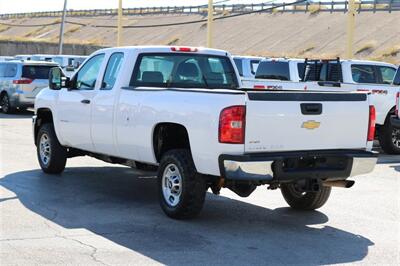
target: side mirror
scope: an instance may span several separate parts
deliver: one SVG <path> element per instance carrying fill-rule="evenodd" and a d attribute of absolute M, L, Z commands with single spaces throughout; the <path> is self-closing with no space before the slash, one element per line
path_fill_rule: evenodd
<path fill-rule="evenodd" d="M 59 90 L 64 87 L 69 87 L 70 85 L 70 80 L 67 76 L 66 78 L 65 75 L 62 70 L 58 67 L 53 67 L 55 68 L 51 68 L 49 74 L 49 88 L 53 90 Z"/>
<path fill-rule="evenodd" d="M 53 67 L 55 68 L 51 68 L 49 74 L 49 88 L 53 90 L 60 90 L 62 86 L 62 78 L 63 74 L 61 70 L 57 67 Z"/>

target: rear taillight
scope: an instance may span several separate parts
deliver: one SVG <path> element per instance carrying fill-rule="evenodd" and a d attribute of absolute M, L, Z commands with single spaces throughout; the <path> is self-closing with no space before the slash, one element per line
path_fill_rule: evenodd
<path fill-rule="evenodd" d="M 189 52 L 197 52 L 198 50 L 197 48 L 191 47 L 171 47 L 171 51 Z"/>
<path fill-rule="evenodd" d="M 370 107 L 369 105 L 369 119 L 368 130 L 367 141 L 373 141 L 375 137 L 375 129 L 376 115 L 375 108 L 372 104 Z"/>
<path fill-rule="evenodd" d="M 232 106 L 226 108 L 222 110 L 220 114 L 219 125 L 219 142 L 222 143 L 240 144 L 244 144 L 245 126 L 245 110 L 246 112 L 245 106 Z"/>
<path fill-rule="evenodd" d="M 13 84 L 19 84 L 17 85 L 24 84 L 31 84 L 33 80 L 31 79 L 25 78 L 24 78 L 17 80 L 13 80 Z"/>
<path fill-rule="evenodd" d="M 395 114 L 397 118 L 399 116 L 400 100 L 400 92 L 397 92 L 396 95 L 396 101 Z"/>

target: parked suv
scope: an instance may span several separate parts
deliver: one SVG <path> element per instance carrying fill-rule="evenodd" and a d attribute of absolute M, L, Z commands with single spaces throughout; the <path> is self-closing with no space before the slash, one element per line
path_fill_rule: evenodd
<path fill-rule="evenodd" d="M 28 107 L 33 107 L 35 98 L 39 91 L 48 86 L 48 77 L 50 69 L 59 65 L 51 62 L 39 62 L 31 61 L 27 62 L 21 61 L 9 61 L 7 62 L 0 62 L 0 105 L 4 113 L 10 113 L 14 111 L 18 108 L 20 110 L 24 109 Z"/>

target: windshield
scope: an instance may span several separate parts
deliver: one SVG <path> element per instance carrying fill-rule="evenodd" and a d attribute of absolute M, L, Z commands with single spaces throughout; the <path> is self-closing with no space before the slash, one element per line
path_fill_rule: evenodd
<path fill-rule="evenodd" d="M 228 57 L 211 55 L 184 53 L 159 53 L 155 54 L 140 54 L 133 74 L 131 86 L 158 87 L 199 88 L 238 88 L 238 83 L 234 69 L 231 62 Z"/>

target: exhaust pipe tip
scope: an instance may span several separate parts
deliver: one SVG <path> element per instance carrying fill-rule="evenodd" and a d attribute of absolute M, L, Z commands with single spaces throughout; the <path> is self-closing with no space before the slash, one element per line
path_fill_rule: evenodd
<path fill-rule="evenodd" d="M 324 181 L 323 184 L 325 186 L 334 187 L 351 188 L 355 183 L 355 181 L 351 180 L 337 180 L 335 181 Z"/>

